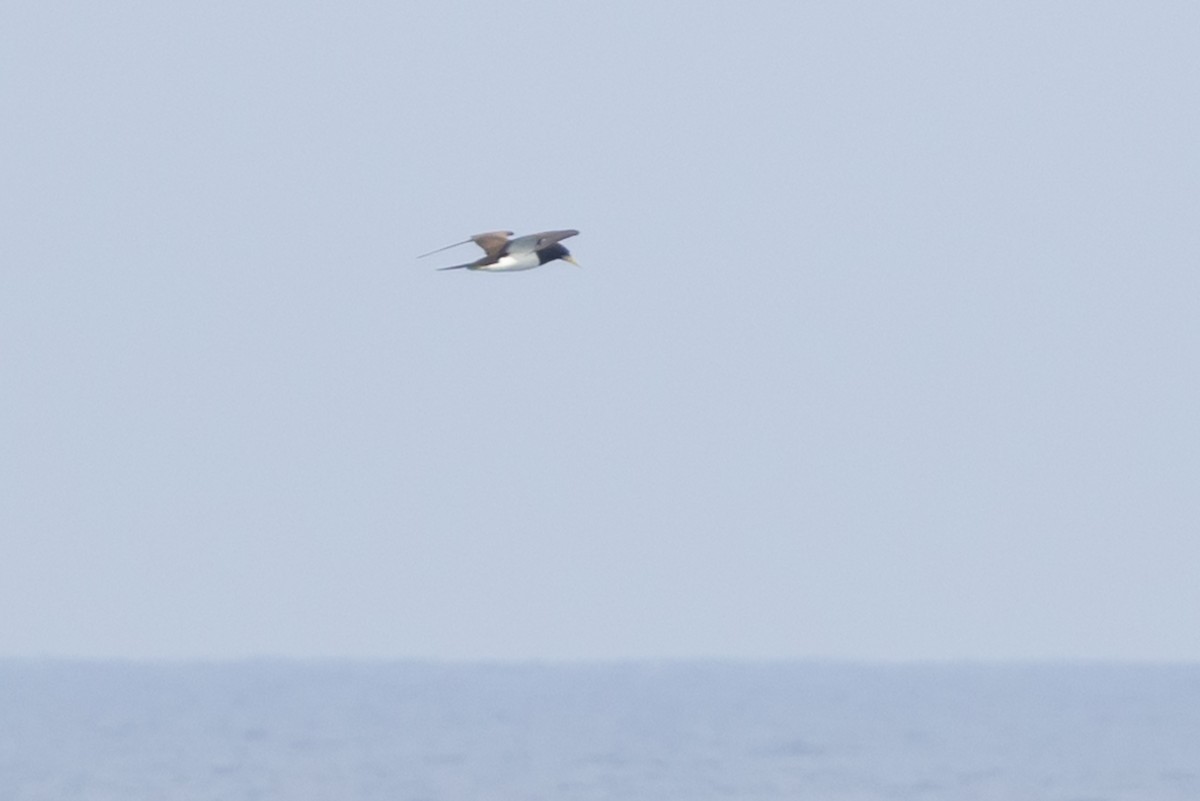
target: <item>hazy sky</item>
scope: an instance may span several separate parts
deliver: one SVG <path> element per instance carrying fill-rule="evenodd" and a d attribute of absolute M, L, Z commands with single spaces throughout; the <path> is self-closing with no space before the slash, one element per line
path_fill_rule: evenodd
<path fill-rule="evenodd" d="M 1193 2 L 727 2 L 17 2 L 0 13 L 0 656 L 533 658 L 1200 659 L 1200 6 Z M 472 248 L 412 258 L 481 230 L 582 229 L 568 244 L 582 265 L 498 275 L 433 269 L 476 258 Z"/>

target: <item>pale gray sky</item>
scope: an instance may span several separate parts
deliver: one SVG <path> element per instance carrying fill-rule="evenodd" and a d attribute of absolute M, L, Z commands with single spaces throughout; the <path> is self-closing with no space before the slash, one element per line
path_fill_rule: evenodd
<path fill-rule="evenodd" d="M 817 3 L 315 2 L 17 3 L 0 11 L 0 484 L 0 656 L 239 658 L 244 656 L 498 658 L 1200 659 L 1200 6 L 1192 2 Z M 476 257 L 469 247 L 416 262 L 412 256 L 483 230 L 582 229 L 569 244 L 580 263 L 503 276 L 433 269 Z"/>

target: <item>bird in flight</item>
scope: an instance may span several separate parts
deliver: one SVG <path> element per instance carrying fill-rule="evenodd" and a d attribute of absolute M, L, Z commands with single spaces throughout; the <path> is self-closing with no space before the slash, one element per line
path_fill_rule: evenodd
<path fill-rule="evenodd" d="M 579 266 L 565 246 L 560 244 L 562 240 L 577 235 L 580 231 L 569 229 L 536 233 L 511 239 L 512 231 L 497 231 L 478 234 L 460 242 L 431 251 L 418 257 L 422 258 L 472 241 L 484 249 L 485 255 L 474 262 L 442 268 L 438 270 L 466 269 L 498 272 L 528 270 L 556 260 L 562 260 Z"/>

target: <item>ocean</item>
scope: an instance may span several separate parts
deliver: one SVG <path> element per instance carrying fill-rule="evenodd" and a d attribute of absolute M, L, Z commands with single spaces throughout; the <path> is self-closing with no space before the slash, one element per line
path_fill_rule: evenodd
<path fill-rule="evenodd" d="M 0 661 L 0 801 L 306 801 L 574 801 L 578 800 L 669 801 L 819 799 L 823 801 L 907 800 L 1088 801 L 1200 799 L 1200 666 L 772 663 L 485 664 L 309 662 L 160 663 Z"/>

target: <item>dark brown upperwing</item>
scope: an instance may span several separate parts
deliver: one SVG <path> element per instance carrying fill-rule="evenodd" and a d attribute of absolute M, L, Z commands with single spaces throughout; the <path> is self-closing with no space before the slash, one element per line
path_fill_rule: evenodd
<path fill-rule="evenodd" d="M 472 236 L 470 239 L 480 246 L 488 257 L 495 258 L 501 254 L 510 240 L 509 239 L 514 233 L 510 231 L 497 231 L 493 232 L 486 232 Z"/>
<path fill-rule="evenodd" d="M 493 231 L 477 234 L 465 240 L 422 254 L 417 258 L 421 258 L 470 242 L 474 242 L 480 246 L 489 258 L 496 258 L 502 252 L 509 241 L 509 237 L 514 233 L 510 231 Z"/>

